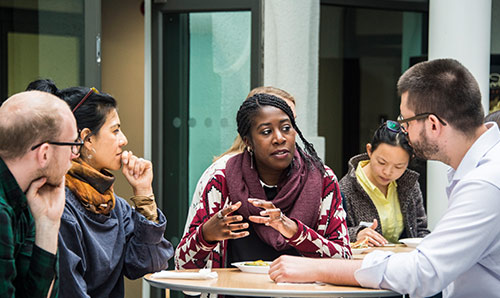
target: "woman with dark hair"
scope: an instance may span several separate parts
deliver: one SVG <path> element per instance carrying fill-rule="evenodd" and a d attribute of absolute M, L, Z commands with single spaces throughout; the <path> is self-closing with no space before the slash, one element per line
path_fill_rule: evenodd
<path fill-rule="evenodd" d="M 423 205 L 423 199 L 418 180 L 419 174 L 407 168 L 410 160 L 413 155 L 413 150 L 410 145 L 398 122 L 388 120 L 375 131 L 372 141 L 366 145 L 366 153 L 352 157 L 349 162 L 349 172 L 340 180 L 340 187 L 344 195 L 345 204 L 349 234 L 351 241 L 366 241 L 371 246 L 381 246 L 390 242 L 397 243 L 400 238 L 424 237 L 430 232 L 427 228 L 427 219 Z"/>
<path fill-rule="evenodd" d="M 124 297 L 124 276 L 134 280 L 148 273 L 159 271 L 168 267 L 167 261 L 173 254 L 173 247 L 163 236 L 166 226 L 165 216 L 156 206 L 151 183 L 153 175 L 151 162 L 138 157 L 122 148 L 129 142 L 121 130 L 115 99 L 108 94 L 100 93 L 93 88 L 75 87 L 59 90 L 55 86 L 43 88 L 57 90 L 53 93 L 66 101 L 74 113 L 83 144 L 79 158 L 73 160 L 73 164 L 66 177 L 66 205 L 62 216 L 59 237 L 60 297 Z M 124 199 L 117 196 L 113 191 L 114 176 L 108 171 L 121 169 L 123 174 L 133 189 L 134 195 L 131 199 L 136 208 L 132 208 Z M 39 82 L 30 86 L 44 86 Z"/>
<path fill-rule="evenodd" d="M 232 157 L 243 152 L 246 146 L 241 137 L 237 135 L 230 148 L 219 156 L 215 157 L 211 165 L 203 172 L 196 185 L 191 202 L 184 230 L 184 234 L 189 233 L 189 226 L 196 212 L 197 207 L 202 201 L 202 196 L 207 183 L 217 171 L 224 169 L 228 160 Z M 261 86 L 252 89 L 249 93 L 246 98 L 247 99 L 258 93 L 270 94 L 284 100 L 291 108 L 295 118 L 295 98 L 290 93 L 278 88 L 270 86 Z"/>
<path fill-rule="evenodd" d="M 206 185 L 199 206 L 187 232 L 176 249 L 176 268 L 201 268 L 210 263 L 212 267 L 228 267 L 232 262 L 257 260 L 273 260 L 281 255 L 287 254 L 314 257 L 334 257 L 347 258 L 351 257 L 344 212 L 336 178 L 332 171 L 322 163 L 311 144 L 304 138 L 297 126 L 291 108 L 284 100 L 269 94 L 255 94 L 243 102 L 237 114 L 238 132 L 246 146 L 245 151 L 230 158 L 227 162 L 225 168 L 216 172 Z M 304 151 L 294 141 L 297 133 L 306 147 Z"/>

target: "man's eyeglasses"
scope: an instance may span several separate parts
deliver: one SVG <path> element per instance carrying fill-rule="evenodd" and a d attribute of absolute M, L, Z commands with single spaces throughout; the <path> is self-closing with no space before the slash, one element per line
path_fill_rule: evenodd
<path fill-rule="evenodd" d="M 31 146 L 31 150 L 35 150 L 36 149 L 45 143 L 58 146 L 71 146 L 71 150 L 74 155 L 78 155 L 82 146 L 84 145 L 84 143 L 79 137 L 76 142 L 63 142 L 49 141 L 45 141 L 38 144 L 32 147 Z"/>
<path fill-rule="evenodd" d="M 413 121 L 414 120 L 418 120 L 426 118 L 431 115 L 435 116 L 442 125 L 445 126 L 447 125 L 439 116 L 434 113 L 428 112 L 424 113 L 421 113 L 409 118 L 405 119 L 404 119 L 402 115 L 399 115 L 397 119 L 397 121 L 401 126 L 404 130 L 407 130 L 409 126 L 409 122 Z M 405 125 L 402 124 L 407 124 Z"/>
<path fill-rule="evenodd" d="M 99 94 L 99 92 L 96 88 L 92 87 L 88 92 L 80 101 L 73 109 L 72 111 L 73 113 L 86 101 L 89 96 L 93 93 Z"/>

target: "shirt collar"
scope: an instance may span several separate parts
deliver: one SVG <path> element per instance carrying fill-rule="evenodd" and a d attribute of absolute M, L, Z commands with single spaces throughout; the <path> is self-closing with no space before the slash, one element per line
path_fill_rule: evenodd
<path fill-rule="evenodd" d="M 448 173 L 448 179 L 450 183 L 454 181 L 462 179 L 465 175 L 477 167 L 481 160 L 500 140 L 500 131 L 496 123 L 492 122 L 488 122 L 486 125 L 488 129 L 476 140 L 466 153 L 459 165 L 456 171 L 451 168 Z"/>
<path fill-rule="evenodd" d="M 7 203 L 12 207 L 14 211 L 17 215 L 27 208 L 27 199 L 24 193 L 23 193 L 16 180 L 4 162 L 2 158 L 0 158 L 0 190 L 4 193 Z"/>

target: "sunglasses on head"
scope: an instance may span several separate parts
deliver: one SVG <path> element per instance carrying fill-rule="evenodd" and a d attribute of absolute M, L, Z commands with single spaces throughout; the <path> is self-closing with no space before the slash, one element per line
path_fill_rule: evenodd
<path fill-rule="evenodd" d="M 401 125 L 396 121 L 391 120 L 387 120 L 382 126 L 385 126 L 389 130 L 396 133 L 404 132 Z"/>
<path fill-rule="evenodd" d="M 93 93 L 99 94 L 99 92 L 95 87 L 91 87 L 89 91 L 87 93 L 73 109 L 72 111 L 73 113 L 86 101 L 89 96 Z"/>

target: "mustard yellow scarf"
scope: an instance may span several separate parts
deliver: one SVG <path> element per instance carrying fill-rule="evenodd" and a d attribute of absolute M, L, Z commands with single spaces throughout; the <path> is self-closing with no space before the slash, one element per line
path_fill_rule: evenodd
<path fill-rule="evenodd" d="M 66 185 L 79 200 L 86 209 L 94 213 L 108 215 L 115 206 L 115 198 L 113 190 L 113 185 L 115 178 L 110 172 L 103 170 L 100 172 L 95 169 L 86 163 L 80 158 L 78 158 L 72 161 L 72 166 L 66 175 Z"/>

